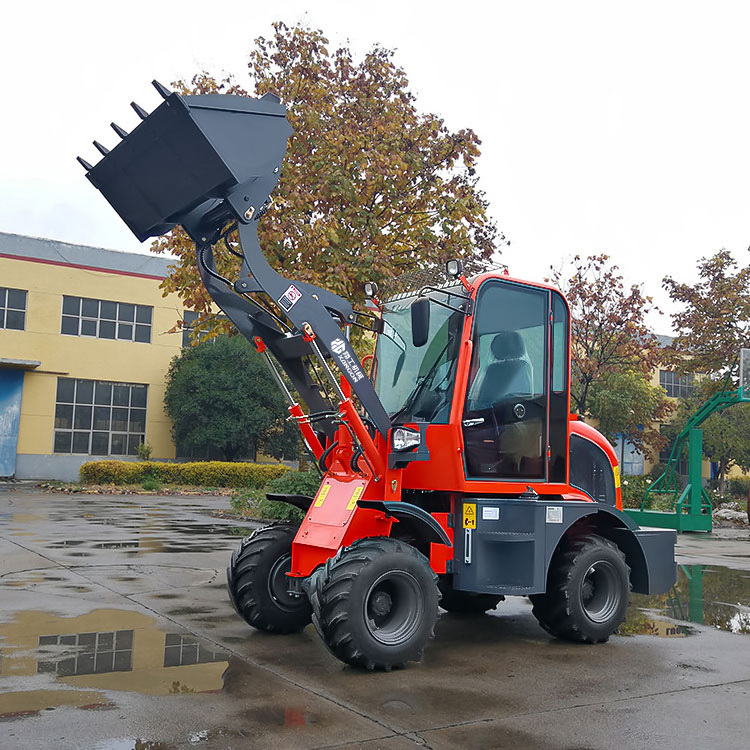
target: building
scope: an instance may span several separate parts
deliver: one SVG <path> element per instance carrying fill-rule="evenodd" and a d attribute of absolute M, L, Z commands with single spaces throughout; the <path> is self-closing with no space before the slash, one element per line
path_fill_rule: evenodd
<path fill-rule="evenodd" d="M 163 408 L 165 377 L 171 359 L 180 351 L 183 334 L 169 332 L 183 316 L 182 304 L 176 295 L 163 296 L 159 286 L 166 274 L 169 260 L 152 255 L 127 253 L 0 232 L 0 475 L 18 478 L 76 480 L 81 463 L 96 457 L 135 457 L 140 443 L 151 445 L 153 459 L 173 459 L 176 451 L 170 435 L 171 424 Z"/>

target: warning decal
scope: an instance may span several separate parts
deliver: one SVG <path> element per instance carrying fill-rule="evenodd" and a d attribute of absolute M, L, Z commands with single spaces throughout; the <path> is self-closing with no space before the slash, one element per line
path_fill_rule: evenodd
<path fill-rule="evenodd" d="M 314 503 L 314 507 L 321 507 L 324 501 L 330 490 L 331 486 L 330 484 L 325 484 L 320 490 L 318 494 Z"/>
<path fill-rule="evenodd" d="M 353 510 L 356 506 L 357 502 L 361 496 L 364 490 L 363 486 L 356 487 L 346 508 L 347 511 Z"/>
<path fill-rule="evenodd" d="M 290 310 L 299 300 L 302 296 L 301 292 L 293 285 L 290 285 L 286 291 L 278 300 L 281 307 L 286 311 Z"/>
<path fill-rule="evenodd" d="M 476 504 L 470 503 L 463 503 L 463 528 L 468 529 L 476 529 Z"/>
<path fill-rule="evenodd" d="M 621 486 L 620 475 L 620 471 L 619 466 L 614 466 L 613 469 L 615 488 L 619 488 Z"/>

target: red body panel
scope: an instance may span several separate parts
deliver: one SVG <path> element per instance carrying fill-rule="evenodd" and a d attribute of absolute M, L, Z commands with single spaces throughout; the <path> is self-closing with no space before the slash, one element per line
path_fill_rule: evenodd
<path fill-rule="evenodd" d="M 457 497 L 464 495 L 520 495 L 530 486 L 538 495 L 553 495 L 564 499 L 593 502 L 588 495 L 566 483 L 557 482 L 491 479 L 467 479 L 464 460 L 464 442 L 461 422 L 472 362 L 472 316 L 466 317 L 456 369 L 455 382 L 448 424 L 430 424 L 425 431 L 430 460 L 409 462 L 404 469 L 389 469 L 388 464 L 389 441 L 377 435 L 373 440 L 344 389 L 346 399 L 338 406 L 342 424 L 337 433 L 338 444 L 329 457 L 329 469 L 293 543 L 291 576 L 306 577 L 343 547 L 361 538 L 390 535 L 394 519 L 381 511 L 357 507 L 357 500 L 400 501 L 402 489 L 448 492 Z M 565 440 L 565 453 L 569 458 L 569 439 L 572 432 L 592 441 L 607 454 L 615 474 L 616 506 L 622 508 L 618 466 L 613 448 L 602 435 L 573 416 L 567 422 L 568 428 Z M 431 543 L 430 562 L 435 573 L 445 573 L 454 548 L 443 544 Z M 466 287 L 475 303 L 481 282 L 499 276 L 485 273 Z M 452 541 L 453 533 L 448 513 L 432 513 Z M 357 473 L 351 468 L 354 436 L 365 452 L 357 460 Z M 502 280 L 557 292 L 552 286 L 518 281 L 503 275 Z M 565 478 L 569 478 L 569 459 L 566 463 Z M 570 366 L 568 362 L 568 384 L 570 376 Z"/>

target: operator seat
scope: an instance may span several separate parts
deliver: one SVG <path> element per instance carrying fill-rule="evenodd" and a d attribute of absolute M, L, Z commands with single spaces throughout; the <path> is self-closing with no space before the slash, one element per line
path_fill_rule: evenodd
<path fill-rule="evenodd" d="M 517 331 L 505 331 L 497 334 L 492 341 L 490 349 L 495 360 L 488 366 L 476 400 L 479 405 L 490 406 L 513 394 L 522 395 L 531 395 L 533 379 L 531 365 L 528 358 L 523 340 Z"/>

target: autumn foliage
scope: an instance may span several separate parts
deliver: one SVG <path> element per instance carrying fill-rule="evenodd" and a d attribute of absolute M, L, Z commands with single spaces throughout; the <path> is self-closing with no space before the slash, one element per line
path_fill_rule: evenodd
<path fill-rule="evenodd" d="M 662 390 L 649 384 L 653 372 L 664 356 L 662 348 L 646 323 L 646 318 L 655 308 L 650 297 L 645 296 L 637 284 L 627 289 L 616 265 L 611 264 L 607 254 L 585 257 L 575 256 L 568 267 L 553 270 L 552 280 L 565 294 L 571 309 L 572 322 L 571 341 L 571 405 L 580 415 L 597 418 L 600 430 L 612 441 L 618 433 L 623 433 L 632 445 L 644 452 L 659 448 L 664 442 L 654 422 L 664 420 L 673 409 Z"/>
<path fill-rule="evenodd" d="M 677 363 L 684 371 L 704 373 L 722 378 L 735 365 L 734 374 L 736 375 L 737 356 L 740 349 L 750 347 L 750 264 L 740 268 L 728 250 L 721 250 L 712 256 L 703 258 L 698 262 L 699 281 L 694 284 L 679 282 L 671 277 L 665 277 L 663 284 L 672 299 L 680 305 L 680 310 L 672 316 L 674 326 L 678 333 L 673 343 L 673 347 L 678 356 Z"/>
<path fill-rule="evenodd" d="M 277 24 L 271 39 L 257 38 L 248 66 L 252 81 L 252 95 L 259 96 L 271 91 L 280 96 L 294 130 L 271 205 L 259 226 L 260 243 L 271 264 L 296 279 L 312 282 L 354 301 L 362 298 L 362 282 L 369 280 L 381 283 L 416 268 L 439 264 L 451 257 L 486 261 L 495 252 L 498 234 L 474 172 L 481 142 L 469 128 L 452 133 L 438 116 L 418 112 L 405 72 L 394 63 L 392 51 L 377 46 L 357 62 L 345 46 L 330 52 L 323 32 Z M 178 258 L 163 286 L 164 292 L 177 292 L 189 307 L 201 313 L 197 329 L 216 323 L 207 315 L 211 303 L 199 281 L 191 243 L 180 229 L 154 242 L 153 251 L 174 253 Z M 232 80 L 217 81 L 205 72 L 191 81 L 174 84 L 181 93 L 248 93 Z M 235 279 L 237 260 L 226 253 L 218 258 L 219 271 Z"/>

